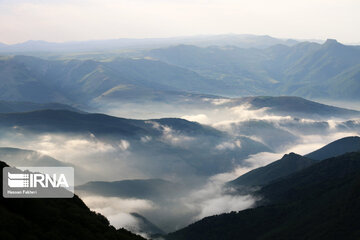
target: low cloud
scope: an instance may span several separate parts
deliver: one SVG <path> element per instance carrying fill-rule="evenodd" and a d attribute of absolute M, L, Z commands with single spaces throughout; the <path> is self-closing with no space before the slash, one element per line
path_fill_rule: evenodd
<path fill-rule="evenodd" d="M 210 118 L 206 115 L 204 114 L 198 114 L 194 115 L 185 115 L 180 117 L 189 121 L 193 121 L 198 122 L 202 124 L 210 124 L 211 122 Z"/>
<path fill-rule="evenodd" d="M 250 195 L 236 195 L 225 192 L 223 188 L 224 184 L 255 168 L 263 166 L 281 158 L 285 153 L 294 152 L 301 154 L 307 154 L 335 140 L 348 136 L 359 135 L 354 124 L 359 124 L 358 120 L 347 124 L 337 120 L 324 120 L 300 119 L 288 116 L 269 115 L 266 108 L 256 110 L 252 110 L 249 105 L 233 107 L 226 107 L 226 101 L 214 103 L 214 110 L 202 109 L 195 111 L 190 111 L 187 115 L 181 114 L 186 119 L 207 124 L 228 133 L 227 137 L 210 139 L 206 137 L 198 138 L 154 121 L 146 121 L 158 133 L 150 136 L 146 135 L 130 138 L 122 137 L 112 141 L 97 138 L 94 134 L 83 135 L 57 134 L 43 134 L 23 135 L 18 127 L 13 129 L 8 135 L 3 134 L 0 140 L 0 144 L 4 146 L 23 148 L 36 150 L 43 154 L 47 154 L 65 162 L 71 163 L 86 170 L 87 178 L 82 180 L 101 180 L 108 181 L 156 177 L 186 181 L 186 191 L 180 196 L 161 196 L 158 201 L 147 199 L 133 199 L 113 197 L 89 196 L 82 197 L 86 204 L 93 210 L 100 212 L 106 216 L 115 227 L 124 227 L 130 229 L 139 229 L 139 224 L 131 212 L 136 212 L 144 216 L 166 231 L 174 231 L 204 217 L 231 211 L 239 211 L 253 206 L 256 200 Z M 236 154 L 231 155 L 230 159 L 222 159 L 223 154 L 212 156 L 213 151 L 217 154 L 222 151 L 246 150 L 247 142 L 242 140 L 244 136 L 268 146 L 271 152 L 262 152 L 241 158 Z M 208 177 L 200 176 L 192 167 L 196 164 L 205 168 L 224 166 L 226 160 L 230 162 L 234 158 L 239 158 L 231 171 Z M 195 155 L 197 150 L 203 153 L 205 148 L 210 153 Z M 195 159 L 195 156 L 202 156 L 203 158 Z M 185 149 L 195 151 L 181 151 Z"/>
<path fill-rule="evenodd" d="M 173 198 L 172 196 L 167 196 L 167 198 L 156 202 L 144 199 L 127 199 L 115 197 L 92 196 L 86 195 L 82 197 L 85 203 L 93 210 L 101 213 L 107 217 L 112 225 L 118 228 L 121 227 L 140 233 L 141 231 L 138 220 L 129 213 L 135 212 L 146 217 L 149 220 L 162 229 L 168 232 L 176 230 L 186 226 L 191 223 L 208 216 L 234 211 L 238 211 L 249 208 L 255 203 L 255 199 L 250 195 L 235 195 L 224 192 L 223 185 L 230 179 L 215 175 L 208 180 L 205 184 L 189 186 L 187 191 L 180 197 Z"/>
<path fill-rule="evenodd" d="M 215 148 L 219 150 L 223 150 L 230 149 L 232 150 L 236 148 L 241 148 L 241 141 L 239 140 L 235 140 L 232 142 L 224 142 L 216 146 Z"/>
<path fill-rule="evenodd" d="M 188 195 L 184 201 L 186 205 L 199 210 L 199 213 L 193 217 L 192 221 L 196 221 L 208 216 L 229 212 L 234 211 L 238 211 L 249 208 L 255 203 L 255 199 L 250 195 L 232 195 L 225 192 L 223 187 L 225 183 L 229 180 L 228 176 L 222 175 L 224 174 L 219 174 L 209 178 L 208 182 L 203 186 L 199 189 L 193 191 Z"/>
<path fill-rule="evenodd" d="M 148 121 L 145 123 L 152 124 L 153 128 L 157 130 L 161 131 L 162 134 L 161 139 L 164 143 L 169 144 L 180 147 L 186 147 L 190 145 L 195 139 L 196 138 L 185 135 L 178 131 L 177 131 L 166 125 L 163 125 L 153 121 Z"/>
<path fill-rule="evenodd" d="M 129 142 L 125 140 L 121 140 L 119 144 L 119 148 L 124 151 L 125 151 L 130 147 L 130 143 Z"/>
<path fill-rule="evenodd" d="M 102 213 L 108 216 L 116 215 L 118 211 L 119 212 L 129 213 L 146 210 L 152 209 L 155 205 L 152 201 L 148 200 L 140 199 L 130 199 L 115 197 L 92 196 L 83 196 L 82 198 L 85 203 L 94 210 L 101 210 Z"/>
<path fill-rule="evenodd" d="M 133 212 L 140 212 L 148 210 L 154 208 L 155 204 L 149 200 L 137 199 L 127 199 L 115 197 L 89 196 L 82 196 L 82 199 L 89 208 L 106 216 L 111 224 L 116 228 L 124 228 L 141 235 L 144 237 L 148 236 L 141 231 L 141 224 L 138 219 L 131 214 Z"/>

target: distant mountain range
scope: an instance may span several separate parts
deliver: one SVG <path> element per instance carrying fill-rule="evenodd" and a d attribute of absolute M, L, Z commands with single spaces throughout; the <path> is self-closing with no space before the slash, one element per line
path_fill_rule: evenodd
<path fill-rule="evenodd" d="M 209 91 L 214 87 L 219 86 L 217 82 L 203 77 L 192 71 L 182 68 L 170 65 L 162 62 L 143 59 L 118 59 L 108 62 L 100 62 L 91 60 L 83 61 L 78 60 L 62 61 L 50 61 L 32 57 L 16 56 L 0 60 L 0 72 L 2 76 L 0 83 L 1 89 L 1 99 L 7 101 L 20 101 L 41 102 L 46 103 L 50 101 L 64 103 L 83 104 L 95 98 L 107 93 L 113 89 L 127 88 L 127 86 L 134 86 L 141 89 L 169 90 L 192 91 L 199 92 L 200 90 Z"/>
<path fill-rule="evenodd" d="M 357 111 L 341 108 L 331 106 L 307 100 L 303 98 L 298 97 L 284 96 L 275 97 L 267 96 L 258 96 L 256 97 L 247 97 L 231 99 L 227 102 L 222 105 L 225 106 L 238 106 L 244 104 L 248 104 L 250 107 L 250 109 L 256 109 L 267 108 L 270 110 L 268 112 L 274 115 L 291 116 L 295 117 L 304 118 L 312 118 L 310 119 L 323 118 L 333 117 L 346 118 L 359 117 L 359 111 Z"/>
<path fill-rule="evenodd" d="M 199 47 L 191 45 L 180 45 L 137 52 L 137 58 L 133 58 L 119 55 L 111 58 L 82 60 L 68 59 L 49 60 L 27 56 L 5 56 L 0 58 L 1 90 L 1 100 L 12 101 L 49 102 L 71 103 L 73 105 L 89 104 L 92 100 L 98 99 L 114 101 L 135 100 L 134 96 L 138 96 L 137 101 L 142 102 L 152 99 L 156 99 L 164 101 L 180 95 L 184 96 L 189 93 L 221 95 L 237 97 L 241 96 L 268 95 L 286 95 L 327 99 L 359 100 L 358 93 L 360 89 L 358 78 L 360 70 L 360 48 L 341 44 L 335 40 L 328 40 L 323 44 L 304 42 L 289 46 L 283 45 L 273 45 L 265 49 L 247 48 L 241 48 L 234 46 L 221 47 L 217 46 L 205 47 Z"/>
<path fill-rule="evenodd" d="M 172 45 L 185 44 L 190 44 L 200 46 L 208 46 L 215 45 L 222 46 L 231 45 L 246 48 L 265 48 L 273 45 L 280 44 L 288 45 L 290 46 L 299 42 L 297 40 L 287 39 L 279 39 L 268 36 L 263 36 L 240 34 L 226 34 L 222 35 L 210 35 L 182 37 L 164 38 L 126 39 L 96 40 L 91 41 L 71 42 L 58 43 L 42 41 L 28 41 L 23 43 L 8 45 L 0 43 L 0 52 L 33 52 L 75 52 L 104 51 L 110 51 L 126 49 L 152 48 L 157 47 L 164 47 Z"/>
<path fill-rule="evenodd" d="M 214 47 L 200 48 L 195 46 L 183 45 L 173 47 L 151 50 L 146 54 L 150 57 L 181 67 L 192 70 L 205 77 L 218 80 L 224 85 L 219 91 L 233 95 L 290 95 L 314 98 L 324 98 L 359 99 L 358 92 L 360 86 L 357 81 L 360 69 L 360 49 L 355 46 L 347 46 L 330 39 L 323 44 L 304 42 L 292 46 L 276 45 L 263 50 L 257 49 L 243 49 L 235 47 Z"/>
<path fill-rule="evenodd" d="M 12 45 L 0 44 L 0 144 L 0 166 L 12 165 L 17 166 L 73 166 L 76 171 L 77 192 L 80 196 L 132 200 L 152 204 L 150 209 L 120 212 L 138 223 L 136 232 L 148 233 L 155 238 L 170 240 L 297 239 L 360 239 L 360 136 L 342 138 L 304 156 L 292 152 L 265 166 L 254 169 L 219 187 L 210 178 L 216 175 L 231 172 L 237 167 L 252 167 L 251 159 L 261 153 L 270 154 L 282 152 L 303 142 L 310 143 L 315 136 L 323 142 L 336 136 L 358 135 L 360 131 L 360 111 L 330 106 L 305 99 L 340 100 L 350 101 L 354 104 L 360 100 L 360 47 L 344 45 L 332 39 L 322 43 L 273 38 L 268 36 L 238 35 L 225 35 L 159 39 L 124 39 L 82 42 L 54 43 L 35 41 Z M 117 230 L 111 226 L 106 218 L 89 210 L 78 196 L 71 199 L 0 199 L 0 239 L 144 239 L 123 229 Z M 213 199 L 207 210 L 212 210 L 211 204 L 220 204 L 224 197 L 234 199 L 244 194 L 254 202 L 252 209 L 207 217 L 173 233 L 165 234 L 153 221 L 166 231 L 175 229 L 202 215 L 202 205 Z M 123 108 L 127 111 L 139 111 L 140 117 L 110 117 L 111 110 Z M 142 111 L 155 111 L 163 109 L 165 113 L 176 117 L 143 117 Z M 207 182 L 214 189 L 199 191 Z M 193 198 L 190 204 L 183 197 Z M 110 114 L 93 113 L 97 111 Z"/>

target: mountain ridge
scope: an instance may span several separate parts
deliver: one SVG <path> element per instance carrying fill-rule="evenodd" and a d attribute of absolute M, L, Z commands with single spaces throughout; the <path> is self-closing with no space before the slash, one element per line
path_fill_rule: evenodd
<path fill-rule="evenodd" d="M 279 160 L 273 162 L 265 166 L 258 168 L 252 170 L 227 183 L 226 186 L 230 187 L 241 188 L 257 187 L 266 185 L 295 173 L 311 166 L 325 159 L 339 156 L 351 152 L 356 152 L 360 151 L 360 137 L 356 136 L 346 137 L 334 141 L 326 145 L 321 148 L 303 156 L 293 153 L 286 154 Z"/>
<path fill-rule="evenodd" d="M 358 228 L 360 207 L 358 200 L 360 196 L 360 153 L 350 153 L 334 158 L 326 159 L 277 182 L 272 183 L 259 192 L 268 200 L 271 196 L 270 203 L 251 209 L 208 217 L 196 222 L 181 230 L 168 234 L 165 238 L 169 240 L 203 240 L 221 239 L 228 240 L 241 238 L 248 239 L 347 239 L 355 239 L 360 236 L 360 232 Z"/>
<path fill-rule="evenodd" d="M 91 211 L 76 194 L 73 198 L 63 199 L 7 199 L 2 196 L 0 198 L 0 210 L 1 214 L 0 223 L 0 237 L 3 239 L 20 239 L 24 238 L 45 239 L 97 239 L 140 240 L 145 239 L 124 229 L 120 229 L 116 230 L 105 217 L 100 214 Z M 8 165 L 0 160 L 0 165 L 1 169 Z M 3 179 L 3 171 L 1 171 L 0 176 L 1 182 Z"/>

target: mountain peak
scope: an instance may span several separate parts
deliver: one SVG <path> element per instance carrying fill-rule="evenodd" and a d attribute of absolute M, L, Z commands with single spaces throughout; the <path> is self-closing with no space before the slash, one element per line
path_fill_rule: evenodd
<path fill-rule="evenodd" d="M 341 43 L 340 43 L 335 39 L 327 39 L 325 43 L 322 45 L 327 46 L 334 46 L 341 45 Z"/>
<path fill-rule="evenodd" d="M 284 159 L 297 157 L 300 158 L 298 157 L 302 157 L 302 156 L 293 152 L 289 152 L 291 153 L 286 154 L 281 158 Z"/>

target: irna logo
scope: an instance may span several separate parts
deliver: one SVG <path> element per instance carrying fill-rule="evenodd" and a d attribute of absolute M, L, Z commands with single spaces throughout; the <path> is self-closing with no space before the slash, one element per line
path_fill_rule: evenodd
<path fill-rule="evenodd" d="M 25 174 L 13 174 L 9 172 L 8 173 L 8 186 L 12 188 L 31 188 L 35 187 L 35 188 L 39 186 L 44 188 L 49 186 L 58 188 L 59 187 L 65 187 L 65 188 L 69 187 L 69 185 L 64 174 L 59 174 L 58 178 L 56 173 L 51 176 L 48 174 L 35 173 Z"/>
<path fill-rule="evenodd" d="M 69 198 L 74 196 L 74 169 L 71 167 L 19 167 L 15 168 L 9 167 L 5 167 L 3 170 L 3 196 L 6 198 Z"/>

